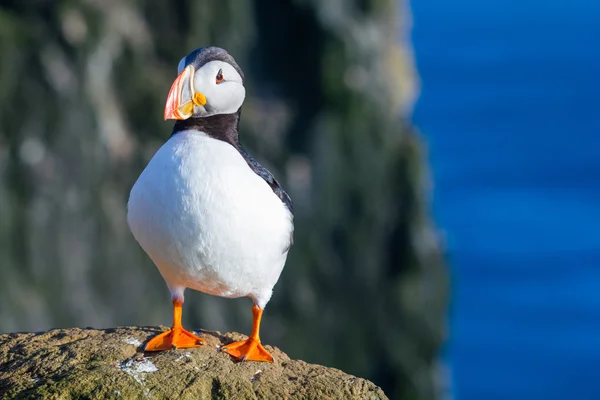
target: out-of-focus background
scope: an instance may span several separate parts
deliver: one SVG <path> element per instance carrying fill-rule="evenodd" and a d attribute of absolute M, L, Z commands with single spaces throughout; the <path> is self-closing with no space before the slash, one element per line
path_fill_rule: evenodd
<path fill-rule="evenodd" d="M 600 2 L 593 0 L 570 2 L 551 0 L 493 1 L 469 0 L 415 0 L 411 2 L 414 17 L 413 44 L 423 88 L 413 118 L 428 143 L 430 163 L 434 182 L 434 221 L 445 234 L 444 245 L 452 274 L 450 328 L 445 354 L 451 372 L 453 396 L 457 399 L 479 400 L 534 399 L 600 399 L 600 233 L 600 35 Z"/>
<path fill-rule="evenodd" d="M 411 19 L 407 4 L 394 1 L 220 1 L 2 0 L 0 16 L 0 332 L 42 330 L 57 327 L 171 324 L 172 314 L 168 291 L 158 272 L 134 240 L 126 224 L 126 204 L 130 188 L 156 150 L 169 138 L 173 122 L 162 121 L 164 102 L 181 57 L 199 46 L 214 45 L 225 47 L 245 70 L 248 95 L 242 113 L 241 138 L 246 148 L 278 178 L 295 201 L 295 244 L 264 317 L 261 332 L 264 343 L 277 345 L 294 358 L 335 367 L 378 383 L 391 398 L 430 399 L 439 391 L 439 351 L 446 332 L 447 278 L 436 230 L 428 217 L 428 174 L 419 137 L 408 119 L 419 89 L 408 33 Z M 221 299 L 188 290 L 183 320 L 187 327 L 248 333 L 251 326 L 250 299 Z"/>
<path fill-rule="evenodd" d="M 242 141 L 255 157 L 276 174 L 295 201 L 296 242 L 263 320 L 262 340 L 279 346 L 292 357 L 332 366 L 375 381 L 393 399 L 599 399 L 600 392 L 600 238 L 595 229 L 600 220 L 600 103 L 599 2 L 584 0 L 567 5 L 557 0 L 508 2 L 420 0 L 278 1 L 196 1 L 2 0 L 0 8 L 0 332 L 48 329 L 54 327 L 170 324 L 170 298 L 161 277 L 132 238 L 125 223 L 125 207 L 129 189 L 149 159 L 169 135 L 172 123 L 162 121 L 162 107 L 180 58 L 194 48 L 210 44 L 228 48 L 246 72 L 248 94 L 242 118 Z M 183 319 L 188 327 L 249 332 L 250 300 L 228 300 L 188 291 Z"/>

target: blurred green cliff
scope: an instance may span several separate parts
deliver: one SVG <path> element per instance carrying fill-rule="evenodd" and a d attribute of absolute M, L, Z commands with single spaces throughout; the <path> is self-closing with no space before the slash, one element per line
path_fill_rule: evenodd
<path fill-rule="evenodd" d="M 295 244 L 265 315 L 261 334 L 264 342 L 279 346 L 292 357 L 339 368 L 378 383 L 390 398 L 428 399 L 437 397 L 437 354 L 444 336 L 447 283 L 437 236 L 428 218 L 427 178 L 419 139 L 406 120 L 419 87 L 407 41 L 410 19 L 406 5 L 391 0 L 315 1 L 197 1 L 3 0 L 0 9 L 0 332 L 42 330 L 52 327 L 168 324 L 172 318 L 169 295 L 161 276 L 131 236 L 125 218 L 129 190 L 152 155 L 169 136 L 172 122 L 162 121 L 162 108 L 180 58 L 195 48 L 211 44 L 228 49 L 246 73 L 247 98 L 242 113 L 241 139 L 252 155 L 274 173 L 295 202 Z M 250 299 L 228 300 L 188 291 L 183 322 L 190 327 L 248 332 L 251 324 Z"/>

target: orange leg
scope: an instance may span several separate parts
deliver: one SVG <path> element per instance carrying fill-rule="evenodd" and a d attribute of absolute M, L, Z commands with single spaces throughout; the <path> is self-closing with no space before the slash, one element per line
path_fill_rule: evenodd
<path fill-rule="evenodd" d="M 182 313 L 182 306 L 183 302 L 180 300 L 173 300 L 174 312 L 174 319 L 172 328 L 168 331 L 156 336 L 149 341 L 146 346 L 145 351 L 159 351 L 180 348 L 192 348 L 204 344 L 203 340 L 183 328 L 181 323 Z"/>
<path fill-rule="evenodd" d="M 253 314 L 253 327 L 252 332 L 249 338 L 243 341 L 235 342 L 222 347 L 221 350 L 229 354 L 240 361 L 252 361 L 273 362 L 273 356 L 265 350 L 260 341 L 259 332 L 261 319 L 263 310 L 254 303 L 252 310 Z"/>

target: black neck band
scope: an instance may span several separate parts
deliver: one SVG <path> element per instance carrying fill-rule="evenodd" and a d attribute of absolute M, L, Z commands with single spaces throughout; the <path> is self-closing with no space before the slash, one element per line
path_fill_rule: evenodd
<path fill-rule="evenodd" d="M 197 118 L 192 117 L 185 120 L 177 120 L 173 128 L 172 135 L 174 135 L 181 131 L 190 130 L 197 130 L 205 133 L 210 137 L 230 143 L 235 147 L 239 146 L 238 128 L 241 110 L 233 114 L 220 114 L 207 117 Z"/>

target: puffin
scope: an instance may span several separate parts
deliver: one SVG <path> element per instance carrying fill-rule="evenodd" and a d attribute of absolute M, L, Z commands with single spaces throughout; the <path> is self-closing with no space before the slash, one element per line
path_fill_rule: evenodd
<path fill-rule="evenodd" d="M 273 362 L 273 356 L 262 346 L 259 334 L 262 315 L 282 271 L 293 240 L 293 208 L 291 199 L 271 173 L 249 155 L 240 142 L 238 129 L 245 92 L 243 70 L 225 49 L 210 46 L 196 49 L 180 60 L 177 74 L 168 94 L 164 111 L 164 120 L 175 120 L 171 136 L 157 151 L 132 187 L 127 206 L 127 221 L 133 236 L 158 269 L 169 290 L 174 312 L 173 325 L 169 330 L 150 339 L 145 348 L 149 352 L 201 346 L 204 341 L 181 325 L 184 292 L 187 288 L 226 298 L 249 297 L 252 301 L 253 326 L 250 336 L 245 340 L 228 344 L 219 349 L 240 361 Z"/>

